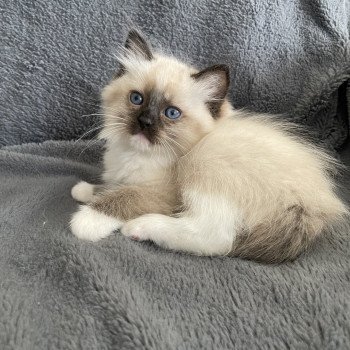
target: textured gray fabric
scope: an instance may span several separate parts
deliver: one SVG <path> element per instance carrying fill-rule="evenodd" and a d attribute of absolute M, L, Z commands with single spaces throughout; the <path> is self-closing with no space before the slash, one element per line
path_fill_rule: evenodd
<path fill-rule="evenodd" d="M 118 234 L 96 243 L 79 242 L 68 230 L 67 223 L 77 204 L 70 198 L 70 189 L 81 177 L 89 181 L 98 177 L 100 148 L 86 148 L 86 143 L 58 142 L 49 141 L 43 144 L 5 147 L 0 151 L 0 342 L 2 350 L 77 349 L 272 349 L 349 349 L 350 342 L 350 242 L 347 230 L 321 240 L 312 251 L 295 262 L 276 266 L 269 266 L 228 257 L 222 258 L 195 257 L 163 250 L 151 244 L 134 242 Z M 350 181 L 348 176 L 344 193 L 349 197 Z"/>
<path fill-rule="evenodd" d="M 135 243 L 117 234 L 96 244 L 79 241 L 69 233 L 68 222 L 77 205 L 70 197 L 70 188 L 80 179 L 94 181 L 99 177 L 101 148 L 82 142 L 49 142 L 19 146 L 5 146 L 29 142 L 76 139 L 98 122 L 97 117 L 81 117 L 98 111 L 100 90 L 116 69 L 113 54 L 131 26 L 135 25 L 177 55 L 182 56 L 201 67 L 220 62 L 230 64 L 232 72 L 231 96 L 236 107 L 246 107 L 255 111 L 283 113 L 316 129 L 319 137 L 331 146 L 340 146 L 347 135 L 347 124 L 337 111 L 338 88 L 349 76 L 349 0 L 317 0 L 155 1 L 50 0 L 26 1 L 9 0 L 0 4 L 0 147 L 0 223 L 0 349 L 185 349 L 346 349 L 350 347 L 350 242 L 347 228 L 321 240 L 312 251 L 295 262 L 278 266 L 268 266 L 232 258 L 202 258 L 166 251 L 146 243 Z M 350 175 L 343 179 L 345 196 L 350 196 Z M 350 165 L 350 151 L 345 156 Z"/>
<path fill-rule="evenodd" d="M 349 32 L 350 4 L 348 0 L 216 0 L 152 1 L 54 0 L 22 1 L 9 0 L 1 2 L 0 17 L 0 145 L 7 145 L 48 140 L 70 140 L 80 136 L 96 122 L 94 117 L 81 117 L 98 111 L 100 89 L 109 79 L 117 68 L 113 56 L 118 45 L 122 43 L 129 28 L 135 25 L 157 41 L 160 47 L 166 47 L 179 56 L 184 56 L 200 67 L 220 62 L 229 64 L 232 72 L 232 83 L 231 96 L 236 107 L 245 107 L 255 111 L 283 113 L 316 129 L 319 137 L 332 146 L 340 146 L 348 134 L 343 121 L 333 115 L 337 87 L 350 76 Z"/>

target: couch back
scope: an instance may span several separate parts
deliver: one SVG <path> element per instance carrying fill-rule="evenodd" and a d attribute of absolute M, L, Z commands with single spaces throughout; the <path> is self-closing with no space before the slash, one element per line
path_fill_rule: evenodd
<path fill-rule="evenodd" d="M 231 69 L 231 84 L 230 97 L 236 107 L 262 112 L 281 113 L 286 117 L 309 125 L 317 131 L 318 135 L 332 146 L 339 146 L 347 136 L 347 128 L 342 119 L 337 116 L 337 89 L 349 76 L 349 0 L 292 0 L 288 1 L 236 0 L 196 1 L 150 0 L 113 1 L 91 0 L 40 0 L 36 1 L 3 1 L 1 14 L 0 57 L 1 80 L 0 89 L 0 146 L 49 140 L 67 140 L 94 136 L 93 132 L 82 135 L 99 123 L 99 94 L 117 68 L 114 54 L 131 27 L 136 27 L 149 37 L 154 45 L 194 64 L 200 68 L 217 63 L 227 63 Z"/>

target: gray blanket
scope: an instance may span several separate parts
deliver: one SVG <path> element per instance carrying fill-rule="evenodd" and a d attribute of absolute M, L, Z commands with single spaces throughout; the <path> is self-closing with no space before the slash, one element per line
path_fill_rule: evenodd
<path fill-rule="evenodd" d="M 311 126 L 319 138 L 332 147 L 340 147 L 348 135 L 347 121 L 337 113 L 338 88 L 350 75 L 350 49 L 349 45 L 350 15 L 350 0 L 218 0 L 214 1 L 200 0 L 164 1 L 154 0 L 109 1 L 99 0 L 38 0 L 34 1 L 2 1 L 0 6 L 0 145 L 6 145 L 49 140 L 71 140 L 81 136 L 99 121 L 95 116 L 82 117 L 99 111 L 99 93 L 102 86 L 110 79 L 117 68 L 114 56 L 118 46 L 123 42 L 130 27 L 136 26 L 152 39 L 156 46 L 185 58 L 199 67 L 217 63 L 226 63 L 231 67 L 232 85 L 230 96 L 237 108 L 244 107 L 254 111 L 281 113 L 288 117 Z"/>
<path fill-rule="evenodd" d="M 43 144 L 7 147 L 0 151 L 0 191 L 1 195 L 0 210 L 0 349 L 44 349 L 267 349 L 348 349 L 350 345 L 350 242 L 347 230 L 340 231 L 319 241 L 312 251 L 295 262 L 276 266 L 270 266 L 228 257 L 222 258 L 197 257 L 163 250 L 151 244 L 134 242 L 118 234 L 96 243 L 79 242 L 68 230 L 67 223 L 77 204 L 70 198 L 70 188 L 80 178 L 92 181 L 99 173 L 98 158 L 101 149 L 83 143 L 49 142 Z"/>
<path fill-rule="evenodd" d="M 236 106 L 264 112 L 276 112 L 310 126 L 318 138 L 332 147 L 341 147 L 348 135 L 346 99 L 350 97 L 345 82 L 350 75 L 349 30 L 349 0 L 288 0 L 166 1 L 39 0 L 35 1 L 1 1 L 0 10 L 0 349 L 192 349 L 346 349 L 350 347 L 350 243 L 348 227 L 327 235 L 306 255 L 294 262 L 277 266 L 268 266 L 233 258 L 203 258 L 165 251 L 149 243 L 132 242 L 118 234 L 95 244 L 79 241 L 69 233 L 68 222 L 77 205 L 70 197 L 70 188 L 80 179 L 95 181 L 100 173 L 101 145 L 91 141 L 69 142 L 80 137 L 90 138 L 94 133 L 85 133 L 99 123 L 99 117 L 91 114 L 99 112 L 99 91 L 117 69 L 113 54 L 131 26 L 137 26 L 155 41 L 155 46 L 165 47 L 201 67 L 220 62 L 229 64 L 232 72 L 231 98 Z M 344 197 L 350 198 L 350 176 L 342 177 Z M 350 165 L 350 151 L 345 156 Z"/>

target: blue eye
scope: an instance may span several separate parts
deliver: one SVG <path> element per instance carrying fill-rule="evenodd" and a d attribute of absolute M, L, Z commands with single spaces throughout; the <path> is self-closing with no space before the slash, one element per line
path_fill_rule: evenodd
<path fill-rule="evenodd" d="M 135 91 L 130 94 L 130 99 L 131 103 L 133 103 L 135 105 L 141 105 L 143 102 L 143 98 L 142 94 L 141 94 L 138 92 Z"/>
<path fill-rule="evenodd" d="M 174 107 L 169 107 L 165 109 L 164 113 L 167 118 L 172 119 L 178 119 L 181 115 L 181 111 Z"/>

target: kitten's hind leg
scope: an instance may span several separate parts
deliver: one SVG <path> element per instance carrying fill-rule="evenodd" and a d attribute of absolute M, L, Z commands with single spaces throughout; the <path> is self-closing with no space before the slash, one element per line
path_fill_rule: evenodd
<path fill-rule="evenodd" d="M 183 213 L 178 217 L 173 217 L 157 214 L 144 215 L 128 222 L 122 226 L 121 231 L 124 235 L 128 236 L 136 240 L 150 240 L 163 247 L 174 250 L 184 251 L 195 254 L 202 255 L 225 255 L 231 252 L 233 244 L 239 224 L 239 217 L 237 211 L 226 199 L 220 196 L 211 195 L 187 194 L 189 210 Z"/>

